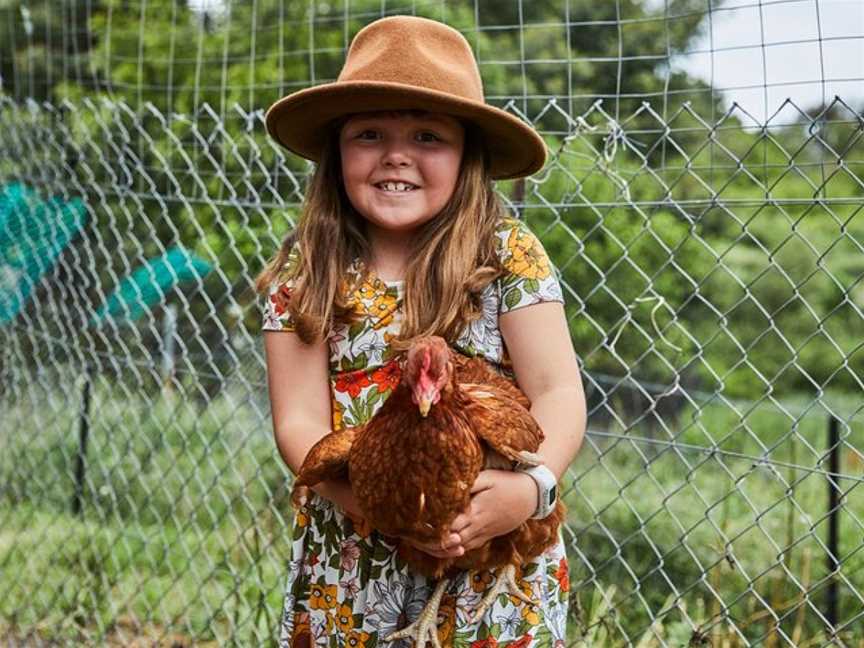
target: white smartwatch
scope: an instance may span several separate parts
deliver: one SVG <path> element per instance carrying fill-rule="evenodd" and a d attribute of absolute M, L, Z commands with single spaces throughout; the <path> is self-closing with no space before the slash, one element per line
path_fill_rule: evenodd
<path fill-rule="evenodd" d="M 530 475 L 537 485 L 539 494 L 537 508 L 531 519 L 542 519 L 546 517 L 554 511 L 557 501 L 557 480 L 553 472 L 544 465 L 531 466 L 518 464 L 514 470 Z"/>

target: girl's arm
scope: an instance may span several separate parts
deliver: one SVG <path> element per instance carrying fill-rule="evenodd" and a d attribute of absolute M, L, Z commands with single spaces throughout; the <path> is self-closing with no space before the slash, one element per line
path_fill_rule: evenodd
<path fill-rule="evenodd" d="M 532 403 L 530 411 L 543 431 L 545 438 L 538 452 L 543 463 L 560 479 L 580 448 L 586 428 L 586 404 L 577 359 L 570 338 L 563 306 L 560 302 L 545 302 L 513 310 L 499 315 L 499 326 L 511 360 L 518 384 Z M 536 509 L 538 494 L 534 480 L 525 474 L 494 470 L 483 470 L 473 486 L 471 505 L 452 522 L 451 529 L 458 538 L 445 546 L 450 551 L 462 546 L 466 551 L 482 545 L 491 538 L 508 533 L 529 518 Z"/>
<path fill-rule="evenodd" d="M 563 305 L 559 302 L 544 302 L 505 313 L 499 316 L 499 326 L 510 356 L 518 384 L 531 402 L 531 414 L 537 421 L 546 436 L 539 453 L 544 463 L 560 479 L 580 449 L 586 429 L 586 402 L 577 359 L 570 337 Z"/>
<path fill-rule="evenodd" d="M 331 398 L 328 367 L 329 351 L 327 341 L 314 345 L 305 345 L 294 331 L 264 331 L 264 343 L 271 411 L 275 441 L 281 457 L 293 474 L 297 474 L 307 453 L 318 440 L 331 431 Z M 330 500 L 354 515 L 359 515 L 358 507 L 347 481 L 325 481 L 313 488 L 320 495 Z"/>

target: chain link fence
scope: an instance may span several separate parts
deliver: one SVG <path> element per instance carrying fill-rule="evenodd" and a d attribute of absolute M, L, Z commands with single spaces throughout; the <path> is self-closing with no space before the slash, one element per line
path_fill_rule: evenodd
<path fill-rule="evenodd" d="M 815 114 L 789 100 L 765 120 L 736 105 L 720 113 L 644 99 L 627 107 L 599 99 L 578 112 L 553 97 L 531 102 L 503 101 L 500 106 L 538 127 L 551 149 L 547 167 L 530 179 L 497 183 L 502 198 L 540 237 L 558 271 L 589 402 L 589 434 L 562 487 L 570 514 L 565 534 L 570 561 L 568 646 L 861 646 L 864 639 L 864 419 L 861 396 L 864 378 L 864 116 L 839 96 Z M 197 104 L 189 110 L 87 93 L 44 99 L 0 95 L 0 637 L 7 646 L 275 645 L 291 536 L 290 476 L 273 444 L 261 339 L 261 304 L 251 280 L 294 224 L 310 164 L 287 154 L 266 137 L 258 103 Z"/>

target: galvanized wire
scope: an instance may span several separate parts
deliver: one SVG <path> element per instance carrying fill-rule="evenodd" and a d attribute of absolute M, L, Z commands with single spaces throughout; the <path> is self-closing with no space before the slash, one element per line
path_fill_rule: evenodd
<path fill-rule="evenodd" d="M 532 91 L 526 3 L 518 2 L 515 25 L 480 26 L 465 36 L 479 44 L 487 31 L 518 31 L 519 61 L 479 57 L 484 64 L 519 68 L 520 92 L 497 97 L 506 109 L 538 127 L 551 147 L 547 167 L 524 182 L 498 183 L 504 202 L 538 232 L 559 274 L 589 403 L 589 433 L 565 483 L 571 619 L 567 646 L 737 646 L 860 645 L 864 586 L 864 419 L 860 395 L 864 385 L 864 143 L 862 109 L 838 96 L 816 110 L 788 101 L 759 119 L 743 107 L 668 101 L 678 91 L 668 86 L 629 105 L 626 87 L 574 104 L 573 64 L 592 62 L 568 57 L 566 97 Z M 245 103 L 230 103 L 227 80 L 217 104 L 196 100 L 188 111 L 146 99 L 147 82 L 135 86 L 140 102 L 116 85 L 109 94 L 72 58 L 62 74 L 94 84 L 89 94 L 45 97 L 0 95 L 0 184 L 24 183 L 43 199 L 84 200 L 88 223 L 40 278 L 21 312 L 0 330 L 0 638 L 98 646 L 158 641 L 187 645 L 274 645 L 291 542 L 290 475 L 274 449 L 260 336 L 261 304 L 251 280 L 295 222 L 311 164 L 289 155 L 264 135 L 260 81 L 246 87 Z M 125 275 L 179 243 L 212 264 L 210 275 L 178 285 L 138 320 L 110 319 L 95 327 L 89 319 Z M 0 249 L 0 291 L 15 285 L 15 250 Z M 316 43 L 310 29 L 308 84 L 323 80 L 314 55 L 342 52 Z M 218 60 L 195 55 L 196 70 L 216 62 L 228 75 L 232 55 L 227 41 Z M 617 2 L 619 40 L 637 21 Z M 567 26 L 606 26 L 572 18 L 575 3 L 561 2 Z M 665 2 L 665 29 L 690 13 Z M 28 87 L 26 67 L 14 68 L 18 89 Z M 174 97 L 179 87 L 159 80 L 158 93 Z M 619 67 L 648 55 L 631 53 L 612 60 Z M 661 61 L 670 62 L 673 34 L 668 33 Z M 344 13 L 331 19 L 351 39 Z M 314 21 L 267 25 L 278 32 Z M 146 62 L 116 54 L 111 65 Z"/>

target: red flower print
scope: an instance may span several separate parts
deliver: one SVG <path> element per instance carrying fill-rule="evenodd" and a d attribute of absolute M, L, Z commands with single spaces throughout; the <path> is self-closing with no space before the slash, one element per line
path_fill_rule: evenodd
<path fill-rule="evenodd" d="M 379 391 L 391 390 L 395 388 L 399 383 L 401 375 L 401 370 L 397 361 L 393 360 L 372 372 L 372 381 L 378 385 Z"/>
<path fill-rule="evenodd" d="M 335 384 L 335 389 L 340 392 L 347 392 L 352 398 L 356 398 L 364 388 L 372 384 L 365 370 L 360 369 L 352 372 L 347 372 L 338 377 Z"/>
<path fill-rule="evenodd" d="M 509 644 L 508 648 L 525 648 L 526 646 L 530 646 L 533 636 L 529 633 L 523 636 L 519 639 Z"/>
<path fill-rule="evenodd" d="M 286 312 L 288 303 L 292 292 L 292 287 L 282 283 L 274 294 L 269 297 L 273 307 L 274 313 L 278 316 Z"/>
<path fill-rule="evenodd" d="M 470 646 L 470 648 L 497 648 L 498 644 L 497 640 L 494 636 L 490 636 L 485 639 L 474 641 Z"/>
<path fill-rule="evenodd" d="M 556 579 L 558 580 L 560 587 L 563 592 L 569 592 L 570 587 L 569 580 L 568 564 L 566 558 L 562 557 L 560 561 L 556 575 Z"/>

